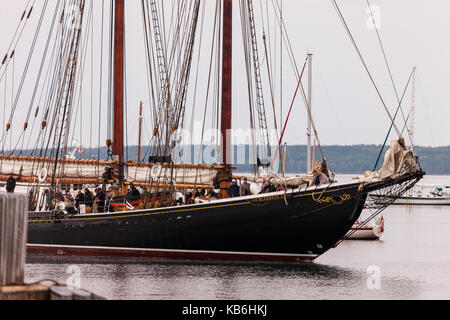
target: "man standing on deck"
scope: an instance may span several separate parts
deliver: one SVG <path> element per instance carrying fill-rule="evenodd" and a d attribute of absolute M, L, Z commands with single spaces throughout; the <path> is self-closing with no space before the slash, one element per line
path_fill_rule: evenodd
<path fill-rule="evenodd" d="M 250 184 L 248 182 L 246 177 L 244 177 L 244 181 L 241 186 L 240 189 L 240 196 L 246 196 L 251 195 L 250 186 Z"/>
<path fill-rule="evenodd" d="M 80 212 L 80 205 L 85 203 L 85 196 L 81 189 L 79 190 L 78 191 L 75 200 L 76 204 L 75 205 L 77 209 L 78 212 Z"/>
<path fill-rule="evenodd" d="M 97 188 L 96 194 L 97 208 L 98 213 L 103 213 L 105 208 L 105 204 L 106 196 L 102 188 Z"/>
<path fill-rule="evenodd" d="M 236 180 L 232 180 L 232 183 L 230 187 L 229 186 L 228 194 L 230 198 L 239 197 L 240 195 L 240 188 L 237 184 L 237 182 Z"/>
<path fill-rule="evenodd" d="M 113 191 L 112 187 L 109 187 L 105 195 L 105 212 L 109 212 L 110 208 L 110 205 L 113 198 Z"/>
<path fill-rule="evenodd" d="M 6 189 L 8 193 L 14 193 L 14 192 L 16 185 L 16 179 L 12 176 L 10 176 L 7 181 L 6 185 Z"/>
<path fill-rule="evenodd" d="M 92 213 L 93 209 L 93 201 L 94 201 L 92 192 L 87 188 L 85 188 L 84 195 L 84 204 L 86 205 L 87 209 L 87 213 Z"/>

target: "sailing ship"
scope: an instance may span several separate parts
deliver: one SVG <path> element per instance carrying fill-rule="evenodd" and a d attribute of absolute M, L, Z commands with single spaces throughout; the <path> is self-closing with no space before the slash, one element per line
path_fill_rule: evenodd
<path fill-rule="evenodd" d="M 421 179 L 425 173 L 417 166 L 417 158 L 413 151 L 406 148 L 401 138 L 393 143 L 386 156 L 385 165 L 377 172 L 367 173 L 358 180 L 347 183 L 335 183 L 323 153 L 322 161 L 314 172 L 287 179 L 266 168 L 277 157 L 268 150 L 268 128 L 263 99 L 261 80 L 261 65 L 257 47 L 255 17 L 252 0 L 240 1 L 246 49 L 247 71 L 253 124 L 258 135 L 256 164 L 265 166 L 266 174 L 247 177 L 258 187 L 262 181 L 282 188 L 231 198 L 227 192 L 234 177 L 230 131 L 232 127 L 232 54 L 233 0 L 216 1 L 214 32 L 222 35 L 213 41 L 219 44 L 217 64 L 220 75 L 216 122 L 221 132 L 219 162 L 211 164 L 182 162 L 175 157 L 180 137 L 175 134 L 185 123 L 185 111 L 201 8 L 201 0 L 181 1 L 173 11 L 178 17 L 171 27 L 165 26 L 161 18 L 163 4 L 153 0 L 142 0 L 145 50 L 153 116 L 149 158 L 138 157 L 137 161 L 126 160 L 125 149 L 125 58 L 125 25 L 124 0 L 111 1 L 110 11 L 103 7 L 102 12 L 110 16 L 110 95 L 112 110 L 108 117 L 110 133 L 106 143 L 108 159 L 75 159 L 67 156 L 73 124 L 77 116 L 76 106 L 79 98 L 82 75 L 86 73 L 83 62 L 90 59 L 85 50 L 88 46 L 86 34 L 92 29 L 93 1 L 75 0 L 69 3 L 57 1 L 34 93 L 41 91 L 45 99 L 41 108 L 36 107 L 38 94 L 32 94 L 29 111 L 36 109 L 32 134 L 27 119 L 16 146 L 23 145 L 27 135 L 36 137 L 36 146 L 31 155 L 12 150 L 0 156 L 0 178 L 3 182 L 12 177 L 20 184 L 26 184 L 30 207 L 28 234 L 28 253 L 35 254 L 117 256 L 134 256 L 158 259 L 190 259 L 197 260 L 287 262 L 312 261 L 335 246 L 346 234 L 359 218 L 369 193 L 380 190 L 400 196 Z M 101 191 L 111 187 L 111 211 L 99 207 L 91 213 L 69 214 L 60 205 L 64 191 L 94 187 Z M 206 190 L 218 190 L 217 198 L 190 203 L 191 195 Z M 12 135 L 17 99 L 1 139 L 3 146 Z M 327 176 L 327 183 L 319 186 L 311 185 L 317 168 Z M 8 51 L 1 68 L 7 71 L 14 58 L 12 51 Z M 305 99 L 309 119 L 320 147 L 320 143 L 310 110 L 310 100 Z M 19 26 L 26 24 L 34 7 L 26 7 Z M 130 186 L 140 189 L 140 195 L 132 200 L 126 194 Z M 167 27 L 176 31 L 173 47 L 169 49 Z M 303 89 L 302 79 L 303 71 L 298 70 L 298 89 Z M 47 62 L 49 66 L 47 76 L 40 78 Z M 283 130 L 277 145 L 278 150 L 282 143 Z M 46 0 L 42 12 L 46 11 Z"/>

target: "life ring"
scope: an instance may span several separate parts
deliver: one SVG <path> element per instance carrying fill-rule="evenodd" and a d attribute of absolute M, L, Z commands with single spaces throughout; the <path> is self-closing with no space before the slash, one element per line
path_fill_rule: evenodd
<path fill-rule="evenodd" d="M 162 167 L 160 164 L 157 164 L 153 166 L 150 171 L 150 176 L 152 179 L 156 179 L 160 178 L 160 174 L 161 174 L 163 168 Z M 155 169 L 158 172 L 156 173 L 155 174 Z"/>
<path fill-rule="evenodd" d="M 40 183 L 42 183 L 46 182 L 47 176 L 48 176 L 48 172 L 46 168 L 42 168 L 39 173 L 39 174 L 38 178 Z"/>

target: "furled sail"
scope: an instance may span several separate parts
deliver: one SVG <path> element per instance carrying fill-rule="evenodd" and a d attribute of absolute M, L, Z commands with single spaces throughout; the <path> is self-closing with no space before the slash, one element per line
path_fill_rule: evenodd
<path fill-rule="evenodd" d="M 204 185 L 213 186 L 216 176 L 223 167 L 222 166 L 200 165 L 177 164 L 172 165 L 166 164 L 161 165 L 152 163 L 136 163 L 130 162 L 126 164 L 128 168 L 128 173 L 127 180 L 131 182 L 143 182 L 143 183 L 156 180 L 167 181 L 175 181 L 176 184 L 195 185 Z"/>
<path fill-rule="evenodd" d="M 404 174 L 409 173 L 416 169 L 418 164 L 418 159 L 414 151 L 408 149 L 405 145 L 403 139 L 392 141 L 390 145 L 390 149 L 386 152 L 383 165 L 381 169 L 377 171 L 373 172 L 365 172 L 363 176 L 358 178 L 361 180 L 366 182 L 370 182 L 376 180 L 385 180 L 391 178 L 395 178 Z"/>
<path fill-rule="evenodd" d="M 100 180 L 104 178 L 104 173 L 117 163 L 114 161 L 101 161 L 93 160 L 71 159 L 61 159 L 57 161 L 57 165 L 55 167 L 55 158 L 20 156 L 10 156 L 0 155 L 0 180 L 4 180 L 11 176 L 15 176 L 27 180 L 46 182 L 50 177 L 54 176 L 59 179 L 63 178 L 82 179 L 95 179 Z"/>

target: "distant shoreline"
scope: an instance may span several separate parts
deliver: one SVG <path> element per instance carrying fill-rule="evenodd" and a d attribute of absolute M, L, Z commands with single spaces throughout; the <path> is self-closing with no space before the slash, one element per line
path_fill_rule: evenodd
<path fill-rule="evenodd" d="M 337 174 L 360 174 L 366 171 L 373 171 L 376 160 L 380 153 L 381 145 L 324 145 L 322 148 L 331 171 Z M 429 175 L 450 175 L 450 146 L 436 147 L 428 147 L 416 146 L 415 149 L 419 157 L 421 168 Z M 288 147 L 286 158 L 286 173 L 292 174 L 306 171 L 306 145 L 293 145 Z M 97 158 L 99 154 L 101 159 L 107 159 L 107 147 L 99 148 L 83 148 L 86 154 L 77 154 L 77 157 L 86 159 Z M 126 160 L 137 160 L 138 146 L 130 146 L 126 149 L 125 156 Z M 252 165 L 248 164 L 236 164 L 237 170 L 234 172 L 252 172 Z M 192 146 L 191 162 L 194 163 L 198 158 L 199 146 Z M 235 146 L 236 150 L 243 147 L 246 151 L 244 157 L 244 163 L 250 163 L 249 159 L 249 146 L 239 145 L 241 146 Z M 386 146 L 381 155 L 377 169 L 381 168 L 387 148 Z M 144 146 L 142 149 L 143 158 L 148 159 L 149 146 Z M 320 155 L 318 150 L 316 150 L 316 160 L 320 160 Z M 31 154 L 31 151 L 23 151 L 22 154 Z M 234 160 L 237 162 L 237 156 Z"/>

